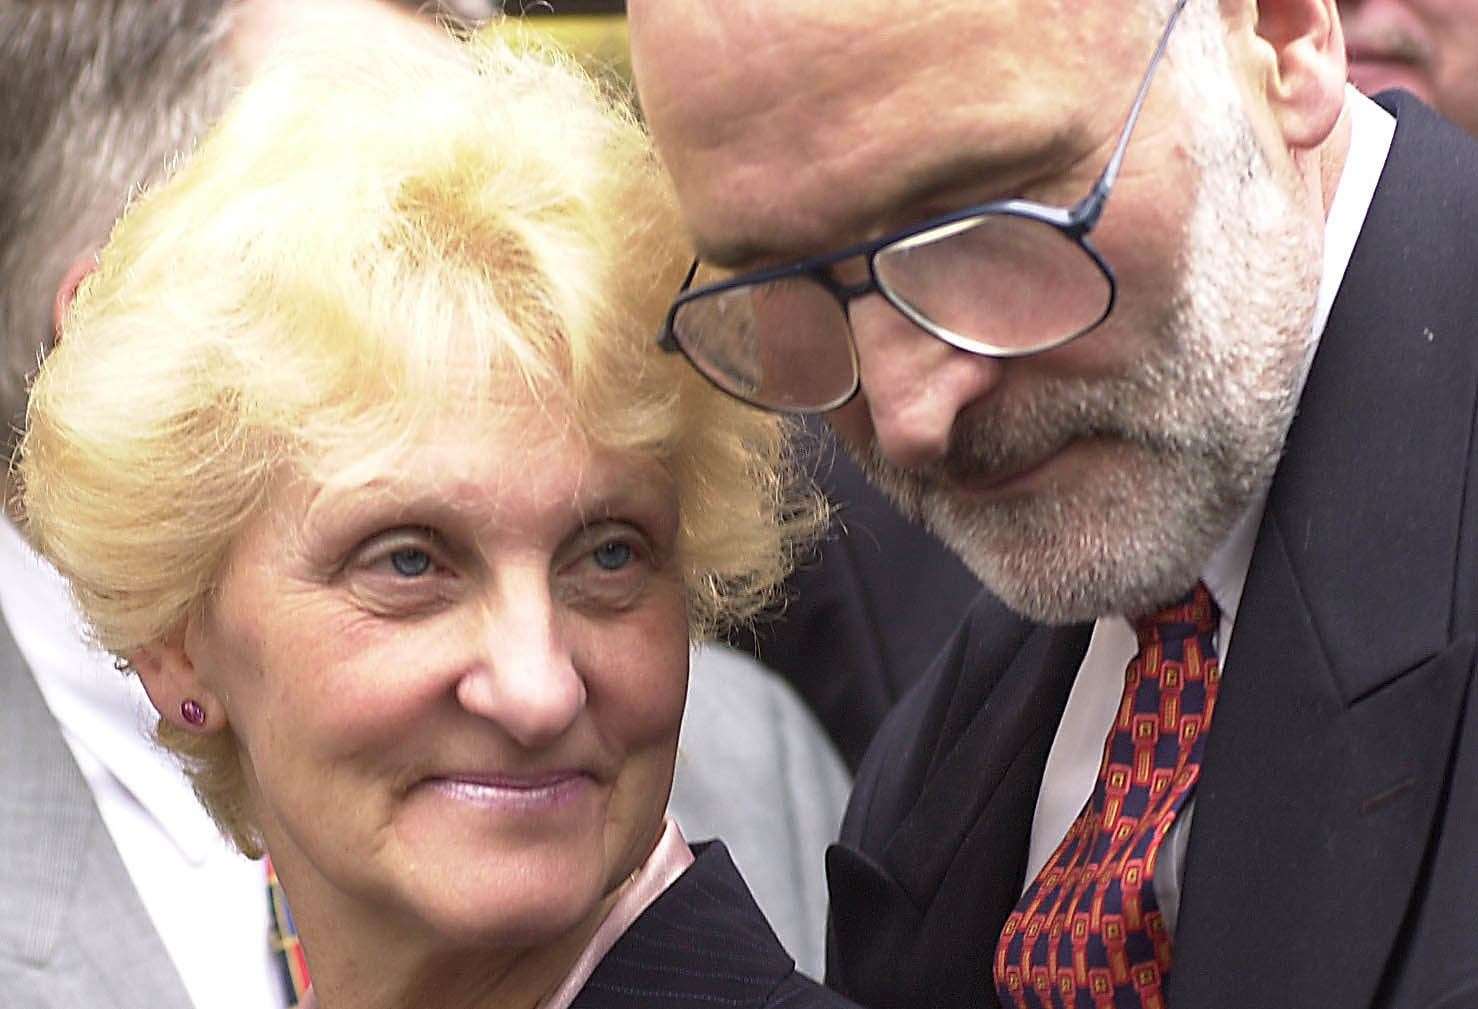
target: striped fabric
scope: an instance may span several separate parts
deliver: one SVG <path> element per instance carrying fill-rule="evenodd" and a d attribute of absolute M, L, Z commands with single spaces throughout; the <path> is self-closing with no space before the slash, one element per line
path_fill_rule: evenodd
<path fill-rule="evenodd" d="M 296 1007 L 301 1003 L 311 983 L 308 967 L 293 918 L 270 857 L 265 860 L 271 915 L 270 945 L 276 959 L 288 1004 Z"/>
<path fill-rule="evenodd" d="M 857 1009 L 855 1004 L 799 974 L 762 914 L 721 841 L 693 845 L 696 861 L 643 912 L 603 958 L 572 1003 L 572 1009 Z"/>
<path fill-rule="evenodd" d="M 1152 885 L 1159 847 L 1198 779 L 1205 737 L 1210 728 L 1220 676 L 1213 636 L 1219 624 L 1219 611 L 1204 585 L 1198 584 L 1184 599 L 1134 623 L 1140 649 L 1127 668 L 1124 695 L 1106 744 L 1098 778 L 1086 806 L 1009 917 L 995 951 L 994 974 L 1002 1005 L 1016 1009 L 1166 1009 L 1163 994 L 1171 964 L 1171 939 Z"/>

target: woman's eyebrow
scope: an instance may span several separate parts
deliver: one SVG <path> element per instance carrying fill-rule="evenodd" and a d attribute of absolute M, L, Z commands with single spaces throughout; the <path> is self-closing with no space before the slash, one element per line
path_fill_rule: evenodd
<path fill-rule="evenodd" d="M 313 488 L 301 518 L 301 526 L 307 531 L 326 522 L 345 523 L 367 515 L 415 517 L 459 521 L 484 521 L 489 511 L 498 511 L 498 494 L 471 478 L 431 489 L 411 475 L 391 477 L 377 475 L 364 480 L 322 483 Z M 661 508 L 676 494 L 672 477 L 665 467 L 644 464 L 631 467 L 629 471 L 592 475 L 589 471 L 575 483 L 566 499 L 551 502 L 550 508 L 565 506 L 587 518 L 604 518 L 632 508 Z M 603 464 L 619 468 L 620 461 Z"/>

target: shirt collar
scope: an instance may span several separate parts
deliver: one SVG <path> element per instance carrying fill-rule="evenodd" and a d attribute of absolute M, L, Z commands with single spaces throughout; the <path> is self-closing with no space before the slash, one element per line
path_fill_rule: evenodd
<path fill-rule="evenodd" d="M 106 770 L 158 825 L 189 863 L 199 865 L 222 845 L 221 835 L 201 806 L 178 764 L 152 741 L 151 730 L 157 716 L 137 677 L 118 672 L 112 657 L 90 643 L 86 623 L 77 610 L 65 579 L 31 548 L 11 521 L 0 517 L 0 612 L 68 744 L 85 767 L 91 760 Z"/>
<path fill-rule="evenodd" d="M 1316 341 L 1322 334 L 1385 165 L 1395 131 L 1395 120 L 1392 115 L 1350 85 L 1346 85 L 1346 108 L 1350 115 L 1351 131 L 1349 150 L 1326 221 L 1323 269 L 1313 326 Z"/>

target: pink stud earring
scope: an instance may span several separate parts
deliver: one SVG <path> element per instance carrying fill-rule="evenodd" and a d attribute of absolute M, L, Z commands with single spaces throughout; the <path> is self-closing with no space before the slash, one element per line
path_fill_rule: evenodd
<path fill-rule="evenodd" d="M 205 724 L 207 715 L 201 705 L 193 699 L 185 699 L 181 705 L 181 715 L 188 724 L 199 728 Z"/>

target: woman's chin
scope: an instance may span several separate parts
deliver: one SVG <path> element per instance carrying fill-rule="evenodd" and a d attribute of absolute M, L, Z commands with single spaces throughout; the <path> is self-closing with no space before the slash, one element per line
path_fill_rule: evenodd
<path fill-rule="evenodd" d="M 592 894 L 589 899 L 566 901 L 553 900 L 504 905 L 490 909 L 473 908 L 449 913 L 431 923 L 448 949 L 475 949 L 523 950 L 546 948 L 575 933 L 585 934 L 593 929 L 604 912 L 603 894 Z"/>
<path fill-rule="evenodd" d="M 414 845 L 404 853 L 402 898 L 412 916 L 423 921 L 429 933 L 454 947 L 534 948 L 558 939 L 602 912 L 610 877 L 599 832 L 591 836 L 568 836 L 521 844 L 467 844 L 468 838 L 442 836 L 429 845 Z"/>
<path fill-rule="evenodd" d="M 455 887 L 443 889 L 441 893 L 412 895 L 412 913 L 426 930 L 429 945 L 452 949 L 492 949 L 515 950 L 545 947 L 593 922 L 605 911 L 603 881 L 593 874 L 574 872 L 563 880 L 489 881 L 475 893 L 458 891 Z"/>

